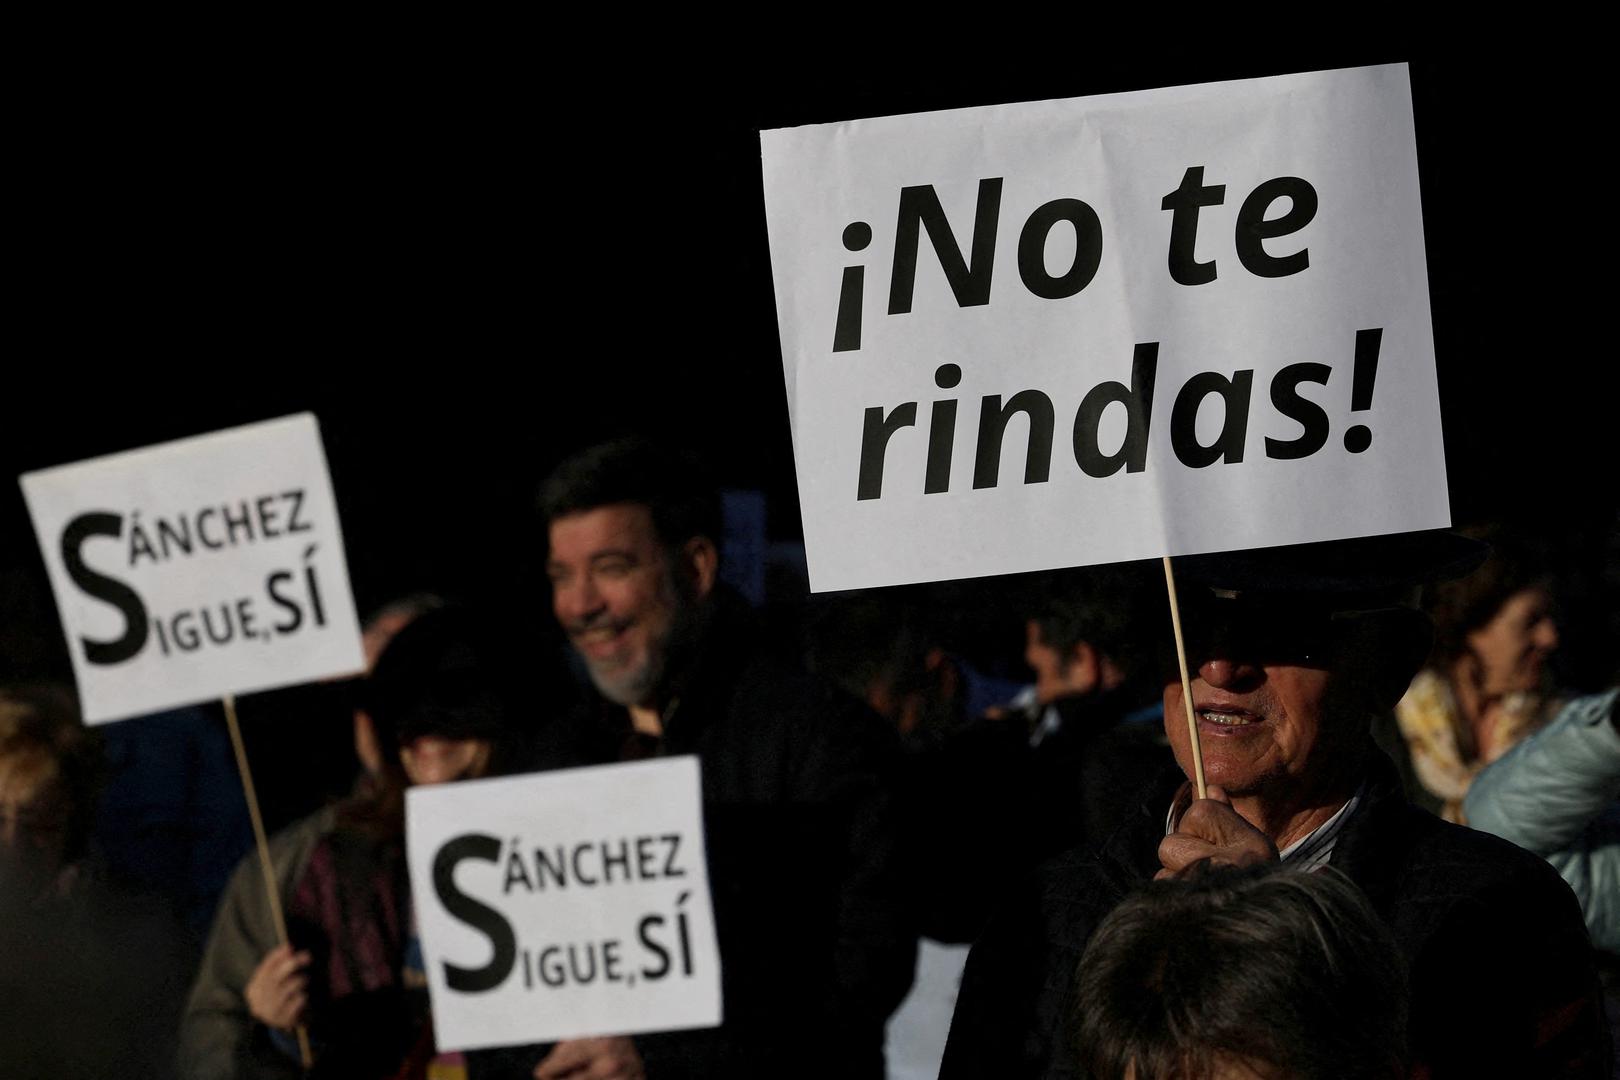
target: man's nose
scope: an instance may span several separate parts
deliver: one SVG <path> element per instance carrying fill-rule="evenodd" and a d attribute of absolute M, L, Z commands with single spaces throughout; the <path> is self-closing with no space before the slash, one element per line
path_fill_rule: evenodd
<path fill-rule="evenodd" d="M 1221 656 L 1203 660 L 1198 667 L 1198 674 L 1206 683 L 1215 688 L 1229 690 L 1242 690 L 1250 688 L 1259 680 L 1261 673 L 1260 665 Z"/>
<path fill-rule="evenodd" d="M 601 609 L 605 605 L 601 594 L 588 575 L 579 575 L 567 584 L 554 587 L 554 604 L 558 617 L 565 622 L 579 621 Z"/>
<path fill-rule="evenodd" d="M 1560 642 L 1560 638 L 1556 622 L 1550 617 L 1539 620 L 1534 629 L 1533 638 L 1536 645 L 1544 651 L 1551 651 L 1556 649 Z"/>

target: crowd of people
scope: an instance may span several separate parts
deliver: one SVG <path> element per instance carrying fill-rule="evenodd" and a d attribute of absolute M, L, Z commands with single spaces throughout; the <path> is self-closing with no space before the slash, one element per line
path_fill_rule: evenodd
<path fill-rule="evenodd" d="M 357 764 L 349 790 L 274 833 L 267 874 L 204 752 L 218 722 L 206 714 L 132 720 L 104 733 L 84 729 L 62 687 L 0 686 L 0 1042 L 8 1076 L 329 1077 L 351 1079 L 884 1077 L 886 1024 L 913 985 L 919 941 L 972 944 L 939 1066 L 941 1078 L 1609 1077 L 1620 932 L 1620 689 L 1578 695 L 1551 684 L 1548 658 L 1558 646 L 1556 569 L 1511 532 L 1410 534 L 1176 559 L 1187 672 L 1182 676 L 1158 564 L 1070 570 L 998 583 L 1022 633 L 1002 647 L 1024 663 L 989 672 L 953 645 L 977 614 L 904 589 L 803 599 L 790 618 L 758 610 L 724 582 L 721 501 L 699 464 L 675 449 L 632 438 L 592 447 L 561 463 L 540 487 L 537 508 L 553 617 L 568 646 L 555 655 L 526 652 L 478 607 L 423 593 L 384 604 L 365 626 L 366 676 L 320 691 Z M 725 1011 L 719 1027 L 444 1054 L 438 1050 L 404 850 L 407 787 L 665 756 L 697 756 Z M 113 752 L 151 726 L 180 748 L 156 811 L 130 796 L 130 774 L 165 764 Z M 154 876 L 117 871 L 129 845 L 157 843 L 132 822 L 155 821 L 190 854 Z"/>

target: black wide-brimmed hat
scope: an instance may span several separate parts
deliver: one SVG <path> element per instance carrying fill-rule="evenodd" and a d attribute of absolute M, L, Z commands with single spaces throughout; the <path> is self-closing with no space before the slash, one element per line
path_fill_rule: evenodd
<path fill-rule="evenodd" d="M 1408 604 L 1417 587 L 1463 576 L 1480 566 L 1490 550 L 1485 543 L 1444 529 L 1175 557 L 1172 562 L 1178 586 L 1200 587 L 1216 598 L 1267 598 L 1325 604 L 1342 609 L 1368 609 Z"/>
<path fill-rule="evenodd" d="M 360 692 L 363 705 L 371 716 L 384 743 L 397 746 L 423 736 L 496 740 L 507 726 L 500 674 L 490 629 L 465 609 L 448 607 L 418 615 L 389 642 Z"/>

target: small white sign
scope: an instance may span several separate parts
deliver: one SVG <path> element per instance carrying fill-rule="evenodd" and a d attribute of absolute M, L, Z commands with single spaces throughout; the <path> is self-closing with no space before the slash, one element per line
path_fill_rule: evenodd
<path fill-rule="evenodd" d="M 761 138 L 768 228 L 810 577 L 814 590 L 866 587 L 1444 527 L 1449 521 L 1409 81 L 1403 64 L 763 131 Z"/>
<path fill-rule="evenodd" d="M 335 503 L 315 416 L 303 414 L 26 474 L 20 478 L 67 638 L 86 723 L 96 724 L 236 694 L 360 672 L 364 662 Z"/>
<path fill-rule="evenodd" d="M 681 757 L 411 789 L 406 804 L 409 869 L 440 1052 L 576 1038 L 717 1026 L 721 1020 L 720 964 L 707 877 L 698 758 Z"/>

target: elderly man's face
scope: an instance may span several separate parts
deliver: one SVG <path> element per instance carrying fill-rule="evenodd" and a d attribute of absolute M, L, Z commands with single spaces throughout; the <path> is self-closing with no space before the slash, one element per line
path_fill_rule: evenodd
<path fill-rule="evenodd" d="M 1223 786 L 1231 796 L 1286 797 L 1317 787 L 1359 758 L 1368 713 L 1367 696 L 1352 635 L 1336 630 L 1323 618 L 1289 622 L 1289 616 L 1277 614 L 1272 625 L 1259 625 L 1252 619 L 1202 627 L 1188 641 L 1191 689 L 1207 782 Z M 1166 672 L 1164 696 L 1166 731 L 1181 769 L 1191 778 L 1193 762 L 1182 689 L 1172 658 Z"/>
<path fill-rule="evenodd" d="M 605 697 L 622 705 L 648 705 L 663 675 L 670 643 L 687 608 L 669 552 L 658 538 L 649 508 L 639 504 L 616 504 L 562 517 L 551 523 L 548 568 L 556 617 L 585 661 L 595 684 Z"/>

